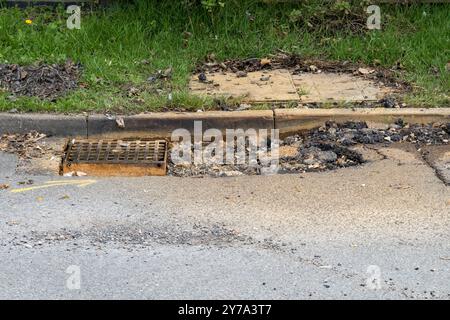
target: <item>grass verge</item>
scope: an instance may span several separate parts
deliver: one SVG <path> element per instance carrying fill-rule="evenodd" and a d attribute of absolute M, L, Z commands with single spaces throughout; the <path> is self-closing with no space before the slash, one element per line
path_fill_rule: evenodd
<path fill-rule="evenodd" d="M 450 73 L 446 68 L 450 55 L 450 4 L 388 5 L 381 7 L 382 29 L 370 31 L 355 29 L 353 24 L 354 14 L 364 12 L 364 5 L 341 7 L 312 0 L 305 4 L 273 3 L 262 3 L 258 1 L 225 1 L 224 8 L 214 8 L 210 11 L 199 5 L 193 5 L 188 1 L 138 1 L 131 4 L 116 4 L 110 7 L 93 9 L 86 7 L 82 8 L 81 30 L 70 30 L 65 26 L 68 15 L 63 8 L 0 8 L 0 63 L 32 64 L 37 62 L 60 63 L 69 58 L 83 65 L 82 87 L 53 102 L 27 97 L 10 98 L 9 92 L 0 92 L 0 112 L 15 109 L 22 111 L 75 113 L 85 111 L 129 113 L 145 111 L 216 109 L 221 103 L 210 98 L 191 96 L 187 90 L 188 79 L 197 62 L 212 53 L 220 60 L 232 58 L 263 57 L 280 49 L 305 56 L 337 60 L 346 60 L 370 65 L 376 63 L 388 68 L 398 63 L 405 70 L 398 76 L 413 84 L 414 90 L 402 98 L 410 106 L 442 107 L 449 106 Z M 171 80 L 163 83 L 149 84 L 147 78 L 158 70 L 166 70 L 170 66 L 173 70 Z M 24 22 L 28 19 L 32 20 L 31 25 Z"/>

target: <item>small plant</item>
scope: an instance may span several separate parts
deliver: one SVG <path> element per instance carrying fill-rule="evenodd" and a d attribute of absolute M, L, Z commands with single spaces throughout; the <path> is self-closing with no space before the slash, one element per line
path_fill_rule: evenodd
<path fill-rule="evenodd" d="M 333 10 L 335 11 L 342 12 L 345 14 L 349 14 L 350 13 L 352 8 L 351 9 L 351 4 L 347 1 L 337 1 L 333 6 Z"/>
<path fill-rule="evenodd" d="M 320 29 L 323 33 L 333 34 L 337 32 L 350 33 L 363 33 L 366 29 L 365 1 L 355 4 L 353 4 L 348 1 L 337 0 L 337 1 L 325 4 L 311 3 L 302 4 L 299 8 L 292 10 L 289 16 L 289 19 L 291 23 L 299 27 L 304 27 L 310 30 L 316 30 Z"/>
<path fill-rule="evenodd" d="M 202 6 L 208 10 L 210 12 L 211 12 L 216 8 L 222 8 L 226 5 L 225 4 L 223 1 L 217 0 L 202 0 L 201 2 Z"/>

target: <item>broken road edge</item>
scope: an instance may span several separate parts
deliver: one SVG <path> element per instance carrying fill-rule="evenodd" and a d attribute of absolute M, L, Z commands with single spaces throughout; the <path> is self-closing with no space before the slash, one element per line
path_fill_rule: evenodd
<path fill-rule="evenodd" d="M 23 134 L 34 130 L 49 136 L 62 137 L 119 139 L 124 138 L 169 138 L 174 130 L 181 128 L 188 130 L 192 133 L 194 129 L 194 121 L 202 121 L 202 130 L 215 128 L 224 131 L 228 129 L 278 129 L 281 137 L 322 126 L 326 121 L 333 121 L 340 123 L 351 121 L 363 121 L 369 124 L 378 125 L 383 125 L 392 123 L 399 119 L 411 124 L 427 124 L 437 122 L 443 123 L 450 122 L 450 108 L 405 108 L 397 109 L 375 108 L 356 108 L 354 109 L 285 109 L 263 110 L 233 111 L 181 112 L 147 113 L 135 115 L 110 117 L 98 114 L 88 115 L 70 115 L 26 113 L 22 114 L 0 113 L 0 134 Z M 122 125 L 117 124 L 119 118 L 124 121 L 119 121 Z"/>

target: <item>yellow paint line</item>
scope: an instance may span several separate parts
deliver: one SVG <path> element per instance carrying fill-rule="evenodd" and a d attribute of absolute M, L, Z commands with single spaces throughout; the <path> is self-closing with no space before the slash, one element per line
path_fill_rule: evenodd
<path fill-rule="evenodd" d="M 86 180 L 70 181 L 66 181 L 62 180 L 60 181 L 51 181 L 45 182 L 45 184 L 44 185 L 28 187 L 24 188 L 12 189 L 11 192 L 14 193 L 20 193 L 34 190 L 53 187 L 60 186 L 72 185 L 76 185 L 79 187 L 85 187 L 89 185 L 93 184 L 97 182 L 96 180 Z"/>

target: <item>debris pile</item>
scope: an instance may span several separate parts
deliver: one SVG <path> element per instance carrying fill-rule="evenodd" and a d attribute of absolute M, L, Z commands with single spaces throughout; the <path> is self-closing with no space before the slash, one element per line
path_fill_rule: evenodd
<path fill-rule="evenodd" d="M 16 64 L 0 64 L 0 88 L 8 91 L 12 93 L 11 99 L 17 96 L 28 96 L 53 101 L 67 92 L 73 89 L 77 88 L 77 83 L 80 73 L 80 65 L 69 60 L 62 64 L 44 64 L 25 66 L 20 66 Z"/>
<path fill-rule="evenodd" d="M 17 154 L 20 158 L 25 159 L 39 158 L 45 155 L 46 151 L 48 151 L 45 146 L 39 144 L 39 141 L 45 138 L 47 135 L 34 131 L 24 134 L 5 134 L 0 137 L 0 151 Z"/>
<path fill-rule="evenodd" d="M 450 137 L 450 123 L 437 123 L 426 125 L 410 125 L 399 119 L 395 123 L 390 125 L 385 129 L 381 129 L 369 128 L 365 122 L 348 122 L 340 124 L 330 121 L 325 123 L 325 125 L 311 131 L 306 135 L 308 143 L 335 143 L 345 146 L 349 146 L 357 144 L 370 144 L 396 142 L 408 142 L 420 144 L 448 144 Z M 301 135 L 297 135 L 284 139 L 287 143 L 304 139 Z"/>

